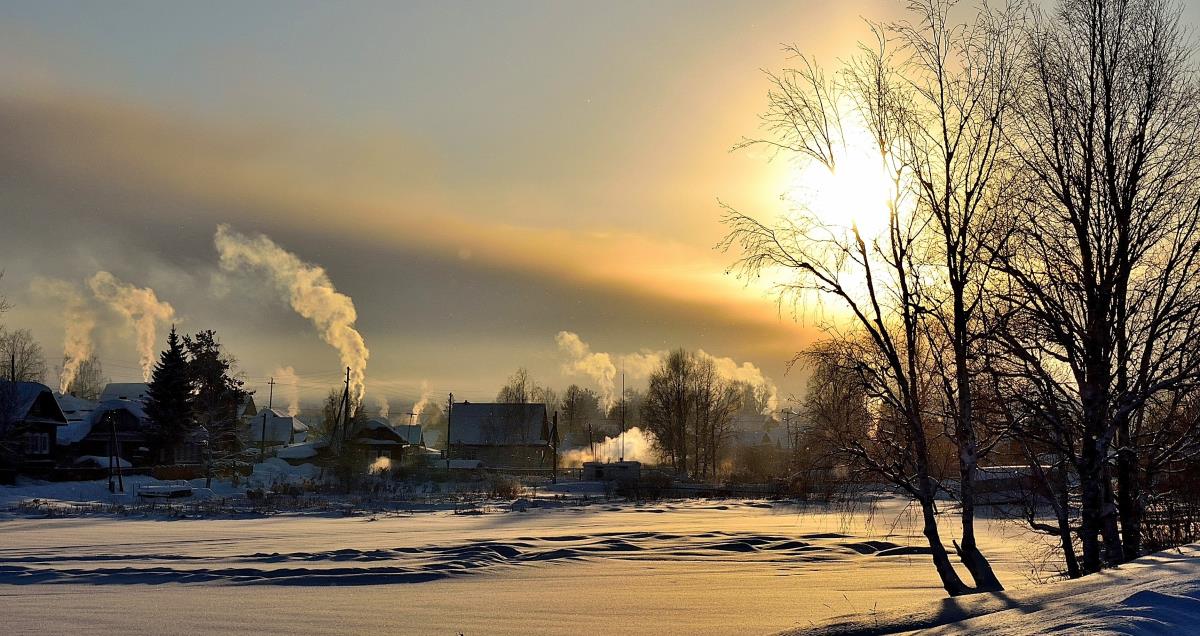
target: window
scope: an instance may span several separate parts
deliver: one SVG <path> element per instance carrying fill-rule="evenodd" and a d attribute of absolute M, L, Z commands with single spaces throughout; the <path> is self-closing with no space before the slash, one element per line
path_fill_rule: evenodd
<path fill-rule="evenodd" d="M 26 455 L 47 455 L 50 451 L 49 435 L 46 433 L 28 433 L 25 438 L 26 442 Z"/>

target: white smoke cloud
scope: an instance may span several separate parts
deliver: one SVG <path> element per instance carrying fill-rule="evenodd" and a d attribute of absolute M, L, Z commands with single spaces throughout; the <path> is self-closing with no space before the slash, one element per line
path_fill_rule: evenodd
<path fill-rule="evenodd" d="M 281 397 L 287 400 L 288 405 L 287 409 L 288 415 L 295 416 L 299 414 L 300 410 L 299 404 L 300 398 L 298 378 L 294 369 L 291 365 L 284 367 L 277 367 L 272 374 L 272 377 L 280 389 Z"/>
<path fill-rule="evenodd" d="M 96 299 L 102 302 L 115 312 L 124 317 L 128 325 L 134 329 L 136 345 L 143 374 L 144 381 L 149 381 L 152 373 L 156 351 L 158 324 L 171 324 L 175 319 L 174 309 L 169 303 L 159 300 L 153 289 L 137 287 L 121 281 L 107 271 L 99 271 L 88 280 L 88 284 Z"/>
<path fill-rule="evenodd" d="M 379 417 L 386 419 L 390 416 L 390 402 L 384 397 L 380 397 L 377 401 L 378 413 Z"/>
<path fill-rule="evenodd" d="M 338 351 L 343 365 L 351 369 L 352 397 L 360 403 L 365 393 L 365 372 L 369 351 L 362 336 L 354 327 L 357 316 L 352 298 L 337 291 L 323 268 L 303 262 L 298 256 L 285 250 L 264 235 L 248 237 L 230 229 L 228 225 L 223 224 L 218 227 L 213 241 L 219 254 L 221 267 L 227 271 L 235 271 L 241 268 L 253 268 L 267 272 L 281 294 L 298 314 L 310 320 L 318 329 L 323 340 Z"/>
<path fill-rule="evenodd" d="M 561 331 L 555 336 L 559 351 L 568 360 L 561 366 L 565 375 L 584 375 L 594 380 L 601 392 L 605 408 L 610 407 L 616 400 L 615 378 L 618 371 L 622 370 L 628 379 L 635 382 L 646 380 L 667 356 L 669 352 L 644 349 L 638 352 L 615 355 L 603 352 L 596 352 L 574 332 Z M 718 357 L 699 349 L 697 356 L 712 360 L 719 376 L 726 380 L 744 382 L 767 389 L 768 399 L 765 413 L 773 412 L 778 407 L 777 386 L 760 368 L 749 362 L 738 363 L 730 357 Z"/>
<path fill-rule="evenodd" d="M 429 386 L 428 381 L 422 379 L 420 387 L 421 394 L 419 398 L 414 404 L 412 408 L 412 415 L 414 422 L 418 422 L 422 411 L 429 405 L 431 397 L 431 392 Z"/>
<path fill-rule="evenodd" d="M 575 332 L 561 331 L 555 336 L 559 351 L 568 356 L 568 361 L 563 364 L 563 372 L 569 374 L 582 374 L 594 380 L 600 390 L 603 403 L 606 408 L 614 402 L 615 394 L 615 379 L 617 371 L 610 355 L 606 353 L 593 353 L 588 345 Z"/>
<path fill-rule="evenodd" d="M 59 377 L 60 393 L 66 393 L 74 380 L 82 363 L 90 357 L 94 351 L 92 335 L 97 320 L 78 286 L 67 281 L 37 277 L 31 282 L 31 289 L 36 294 L 62 302 L 65 333 L 64 338 L 64 363 Z"/>
<path fill-rule="evenodd" d="M 731 358 L 714 356 L 700 349 L 696 355 L 712 360 L 719 375 L 726 380 L 749 383 L 753 386 L 766 388 L 768 394 L 768 398 L 764 415 L 774 412 L 778 406 L 777 388 L 774 382 L 768 377 L 756 366 L 749 362 L 738 363 Z"/>
<path fill-rule="evenodd" d="M 638 461 L 649 464 L 658 461 L 653 446 L 653 437 L 635 426 L 625 431 L 623 443 L 620 435 L 605 438 L 602 442 L 595 444 L 595 454 L 587 447 L 568 450 L 562 455 L 563 467 L 580 467 L 584 462 L 597 461 L 606 462 L 617 461 L 623 456 L 626 461 Z"/>

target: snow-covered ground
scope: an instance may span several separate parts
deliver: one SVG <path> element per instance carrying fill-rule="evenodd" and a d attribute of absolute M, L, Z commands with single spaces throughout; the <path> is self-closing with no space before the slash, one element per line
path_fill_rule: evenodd
<path fill-rule="evenodd" d="M 904 617 L 933 616 L 926 626 L 1005 607 L 1013 599 L 1045 599 L 1048 591 L 1086 584 L 1104 588 L 1100 580 L 1035 587 L 1027 578 L 1037 539 L 1007 521 L 984 522 L 981 543 L 1010 591 L 991 600 L 946 601 L 927 557 L 907 548 L 922 546 L 917 516 L 899 500 L 884 498 L 872 509 L 849 514 L 838 509 L 756 501 L 694 501 L 651 504 L 598 503 L 560 507 L 506 506 L 513 511 L 460 516 L 448 511 L 349 517 L 295 514 L 264 517 L 175 520 L 105 516 L 39 519 L 0 515 L 0 607 L 7 633 L 64 633 L 95 630 L 128 633 L 245 633 L 560 634 L 565 633 L 750 634 L 812 628 L 846 614 L 904 629 L 920 626 Z M 0 488 L 0 508 L 28 495 L 100 502 L 106 497 L 103 483 Z M 983 633 L 1029 617 L 1020 610 L 976 618 L 979 626 L 941 628 L 948 633 Z M 1041 612 L 1071 612 L 1078 595 L 1068 592 L 1038 605 Z M 1178 605 L 1172 598 L 1142 595 L 1136 602 Z M 1164 559 L 1164 567 L 1191 567 L 1185 558 Z M 1137 566 L 1104 577 L 1137 576 Z M 977 610 L 955 615 L 947 607 Z"/>
<path fill-rule="evenodd" d="M 867 615 L 849 615 L 824 623 L 819 630 L 793 630 L 792 634 L 813 633 L 825 634 L 916 633 L 938 635 L 966 635 L 981 634 L 1019 636 L 1046 634 L 1168 634 L 1175 636 L 1200 633 L 1200 545 L 1190 545 L 1144 557 L 1121 567 L 1073 581 L 1059 581 L 1045 585 L 1023 587 L 998 594 L 976 595 L 913 605 Z"/>

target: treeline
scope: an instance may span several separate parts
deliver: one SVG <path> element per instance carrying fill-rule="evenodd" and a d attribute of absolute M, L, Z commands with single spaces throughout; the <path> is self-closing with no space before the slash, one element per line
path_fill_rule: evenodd
<path fill-rule="evenodd" d="M 1179 471 L 1194 467 L 1200 406 L 1200 88 L 1192 43 L 1180 24 L 1180 6 L 1164 0 L 1064 0 L 1049 12 L 1021 6 L 984 7 L 965 25 L 950 20 L 950 3 L 931 0 L 911 4 L 911 20 L 874 27 L 872 42 L 830 75 L 802 54 L 794 69 L 773 76 L 762 139 L 748 140 L 835 171 L 846 155 L 846 130 L 864 130 L 891 186 L 878 232 L 867 231 L 866 210 L 844 209 L 834 215 L 800 207 L 771 224 L 729 209 L 726 247 L 741 251 L 734 269 L 745 276 L 778 275 L 778 292 L 790 302 L 834 301 L 846 317 L 828 330 L 828 339 L 802 354 L 815 378 L 806 409 L 844 465 L 893 483 L 919 503 L 935 566 L 950 595 L 1001 588 L 974 539 L 981 463 L 1021 462 L 1038 482 L 1053 514 L 1050 522 L 1030 513 L 1035 528 L 1059 537 L 1065 570 L 1074 577 L 1138 557 L 1146 549 L 1145 528 L 1157 505 L 1175 495 Z M 974 581 L 962 581 L 942 540 L 938 500 L 953 497 L 963 538 L 954 551 Z"/>

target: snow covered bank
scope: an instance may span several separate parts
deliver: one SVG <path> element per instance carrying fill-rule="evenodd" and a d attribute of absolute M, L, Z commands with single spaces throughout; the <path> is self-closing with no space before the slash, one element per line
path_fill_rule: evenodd
<path fill-rule="evenodd" d="M 1200 543 L 1148 556 L 1120 567 L 1080 579 L 1024 588 L 997 594 L 984 594 L 879 612 L 843 616 L 822 625 L 785 633 L 834 636 L 907 633 L 951 635 L 998 634 L 1015 636 L 1054 633 L 1091 634 L 1192 634 L 1200 630 Z"/>

